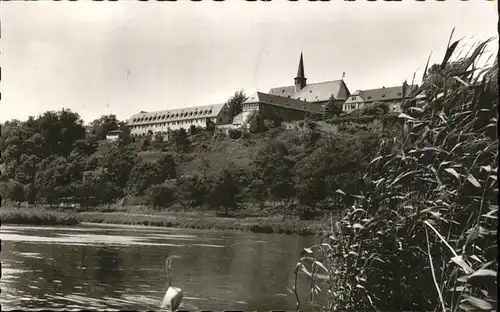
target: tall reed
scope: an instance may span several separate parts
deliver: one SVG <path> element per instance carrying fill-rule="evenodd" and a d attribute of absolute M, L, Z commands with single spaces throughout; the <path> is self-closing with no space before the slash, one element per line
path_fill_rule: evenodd
<path fill-rule="evenodd" d="M 315 273 L 306 267 L 311 263 L 331 276 L 328 288 L 329 298 L 326 310 L 356 311 L 367 310 L 393 311 L 412 310 L 426 311 L 497 310 L 497 240 L 498 186 L 497 182 L 498 156 L 497 116 L 498 112 L 498 59 L 484 69 L 477 68 L 477 62 L 490 40 L 477 43 L 472 53 L 452 61 L 458 41 L 450 44 L 442 63 L 432 66 L 426 70 L 422 85 L 403 106 L 403 113 L 399 116 L 404 124 L 403 134 L 391 140 L 383 143 L 377 156 L 369 165 L 363 181 L 363 191 L 356 204 L 346 211 L 344 218 L 334 223 L 320 244 L 305 250 L 305 256 L 300 259 L 297 268 Z"/>

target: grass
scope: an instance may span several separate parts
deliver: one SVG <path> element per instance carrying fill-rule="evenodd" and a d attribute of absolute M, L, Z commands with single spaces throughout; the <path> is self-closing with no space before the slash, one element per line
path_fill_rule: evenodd
<path fill-rule="evenodd" d="M 125 212 L 82 212 L 77 215 L 81 222 L 135 225 L 156 226 L 182 228 L 229 231 L 237 231 L 261 233 L 268 233 L 296 235 L 314 235 L 323 229 L 324 225 L 320 222 L 292 220 L 283 221 L 278 218 L 268 217 L 244 218 L 229 218 L 210 216 L 199 214 L 144 214 Z"/>
<path fill-rule="evenodd" d="M 38 225 L 77 225 L 79 222 L 75 213 L 71 213 L 35 208 L 7 207 L 2 207 L 0 211 L 0 219 L 2 224 Z"/>
<path fill-rule="evenodd" d="M 315 235 L 324 228 L 324 223 L 317 221 L 283 220 L 279 217 L 268 217 L 234 218 L 215 216 L 215 212 L 157 212 L 134 207 L 125 207 L 119 211 L 105 212 L 101 211 L 65 212 L 35 207 L 30 208 L 18 207 L 2 207 L 0 214 L 2 224 L 35 225 L 76 225 L 82 222 L 91 223 L 155 226 L 208 230 L 231 231 L 295 235 Z"/>

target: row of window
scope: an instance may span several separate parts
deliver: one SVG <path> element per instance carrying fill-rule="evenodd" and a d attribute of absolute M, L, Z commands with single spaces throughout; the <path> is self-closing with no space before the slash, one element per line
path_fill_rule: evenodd
<path fill-rule="evenodd" d="M 141 122 L 158 120 L 162 120 L 174 118 L 191 117 L 191 116 L 204 115 L 210 114 L 212 113 L 212 109 L 208 109 L 210 110 L 204 110 L 196 111 L 198 110 L 188 112 L 174 113 L 171 114 L 169 113 L 163 115 L 149 116 L 135 118 L 131 121 L 133 122 Z"/>
<path fill-rule="evenodd" d="M 358 108 L 357 105 L 358 104 L 344 104 L 344 110 L 354 110 Z"/>
<path fill-rule="evenodd" d="M 199 124 L 206 123 L 209 118 L 196 118 L 198 119 L 193 119 L 177 121 L 159 123 L 142 125 L 133 125 L 129 127 L 132 129 L 142 129 L 152 127 L 162 127 L 174 125 L 181 125 L 190 124 L 188 125 L 195 124 Z M 222 123 L 222 118 L 219 118 L 218 121 Z M 215 121 L 215 118 L 211 120 Z"/>
<path fill-rule="evenodd" d="M 250 111 L 257 110 L 259 108 L 259 104 L 257 103 L 253 104 L 244 104 L 243 107 L 243 111 Z"/>
<path fill-rule="evenodd" d="M 355 100 L 356 98 L 356 96 L 352 96 L 351 99 L 351 100 Z M 373 97 L 369 96 L 368 95 L 367 100 L 371 100 L 371 98 Z M 402 96 L 402 93 L 400 92 L 398 92 L 398 96 Z M 384 94 L 382 94 L 381 97 L 384 98 L 387 96 Z"/>

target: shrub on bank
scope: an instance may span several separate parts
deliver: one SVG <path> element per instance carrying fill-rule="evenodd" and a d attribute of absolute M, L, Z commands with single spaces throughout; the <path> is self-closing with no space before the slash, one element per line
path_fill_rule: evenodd
<path fill-rule="evenodd" d="M 0 211 L 0 219 L 2 224 L 36 225 L 77 225 L 79 222 L 75 214 L 71 213 L 56 211 L 46 210 L 35 207 L 33 208 L 9 208 L 3 207 Z"/>

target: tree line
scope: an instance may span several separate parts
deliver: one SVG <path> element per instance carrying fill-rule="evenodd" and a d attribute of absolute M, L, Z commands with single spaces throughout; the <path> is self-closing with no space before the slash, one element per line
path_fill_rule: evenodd
<path fill-rule="evenodd" d="M 202 148 L 210 145 L 215 134 L 214 127 L 182 129 L 172 132 L 168 141 L 159 134 L 137 138 L 131 137 L 124 122 L 118 121 L 115 115 L 105 115 L 85 125 L 78 114 L 69 110 L 50 111 L 22 122 L 14 120 L 3 123 L 0 142 L 1 160 L 0 191 L 1 198 L 16 203 L 26 202 L 31 205 L 56 205 L 64 201 L 78 202 L 82 207 L 110 205 L 125 197 L 132 197 L 156 209 L 162 209 L 176 203 L 189 207 L 216 208 L 226 215 L 247 203 L 262 204 L 273 202 L 271 213 L 279 213 L 284 216 L 297 213 L 308 219 L 318 210 L 326 209 L 321 205 L 335 197 L 335 190 L 339 189 L 356 191 L 360 184 L 363 169 L 376 152 L 383 134 L 360 130 L 354 134 L 345 132 L 327 135 L 318 130 L 315 121 L 306 121 L 302 123 L 304 130 L 292 135 L 283 129 L 278 122 L 266 119 L 257 115 L 252 118 L 249 131 L 234 130 L 226 140 L 245 140 L 256 147 L 252 160 L 247 168 L 237 168 L 231 165 L 230 154 L 227 167 L 216 175 L 207 176 L 205 168 L 211 164 L 204 163 L 196 174 L 189 176 L 180 174 L 179 166 L 190 159 L 200 156 Z M 105 138 L 107 131 L 122 129 L 117 142 L 103 153 L 99 154 L 99 145 Z M 240 90 L 228 100 L 232 114 L 238 114 L 246 97 Z M 148 150 L 162 152 L 162 156 L 155 161 L 144 160 L 137 153 Z"/>

